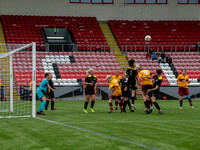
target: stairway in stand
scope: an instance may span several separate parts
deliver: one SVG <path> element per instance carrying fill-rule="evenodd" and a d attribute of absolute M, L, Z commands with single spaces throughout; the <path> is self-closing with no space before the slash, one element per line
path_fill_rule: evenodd
<path fill-rule="evenodd" d="M 9 72 L 10 68 L 9 61 L 9 56 L 7 57 L 3 57 L 5 58 L 0 59 L 0 70 L 1 70 L 0 72 L 2 80 L 2 84 L 5 88 L 6 86 L 6 100 L 9 100 L 10 94 L 10 70 Z M 7 51 L 5 39 L 2 26 L 1 21 L 0 23 L 0 54 L 3 53 L 7 53 Z M 13 88 L 14 100 L 20 100 L 20 96 L 17 96 L 18 93 L 17 92 L 16 83 L 15 85 L 15 80 L 13 77 Z"/>
<path fill-rule="evenodd" d="M 127 68 L 128 67 L 128 63 L 126 58 L 127 57 L 123 56 L 122 52 L 121 52 L 119 47 L 111 30 L 108 24 L 109 23 L 99 23 L 100 26 L 103 33 L 108 44 L 111 48 L 111 52 L 113 52 L 118 62 L 121 69 L 122 70 L 123 68 Z"/>

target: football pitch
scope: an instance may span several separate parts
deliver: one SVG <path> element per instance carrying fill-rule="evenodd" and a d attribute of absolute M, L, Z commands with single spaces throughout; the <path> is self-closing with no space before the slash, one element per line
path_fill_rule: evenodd
<path fill-rule="evenodd" d="M 56 101 L 55 105 L 58 110 L 52 111 L 45 111 L 46 116 L 39 116 L 36 118 L 20 118 L 0 119 L 0 149 L 19 150 L 97 150 L 158 150 L 156 149 L 165 150 L 200 150 L 200 101 L 193 101 L 194 109 L 191 109 L 187 100 L 184 100 L 183 106 L 183 110 L 179 110 L 179 101 L 158 101 L 158 103 L 161 107 L 164 113 L 163 115 L 158 115 L 158 111 L 154 108 L 153 114 L 144 114 L 144 106 L 143 101 L 139 100 L 135 103 L 137 108 L 132 114 L 127 108 L 127 113 L 122 113 L 118 110 L 110 114 L 108 112 L 109 110 L 108 101 L 96 101 L 94 109 L 96 113 L 91 113 L 88 108 L 88 114 L 83 114 L 83 107 L 84 101 Z M 37 102 L 37 109 L 40 103 L 41 102 Z"/>

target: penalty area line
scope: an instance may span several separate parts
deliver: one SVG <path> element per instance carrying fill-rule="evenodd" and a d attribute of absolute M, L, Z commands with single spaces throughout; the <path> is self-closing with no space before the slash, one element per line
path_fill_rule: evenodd
<path fill-rule="evenodd" d="M 59 125 L 60 125 L 71 128 L 87 132 L 92 133 L 94 134 L 103 136 L 109 138 L 117 140 L 123 142 L 139 146 L 145 148 L 152 150 L 160 150 L 160 149 L 147 145 L 132 141 L 127 140 L 122 138 L 120 138 L 110 135 L 98 132 L 92 130 L 86 129 L 71 125 L 57 122 L 55 121 L 50 120 L 38 117 L 34 117 L 37 119 L 52 123 Z"/>

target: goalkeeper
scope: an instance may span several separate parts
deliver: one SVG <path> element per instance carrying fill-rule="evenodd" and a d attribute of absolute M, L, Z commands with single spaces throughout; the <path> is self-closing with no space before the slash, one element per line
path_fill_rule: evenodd
<path fill-rule="evenodd" d="M 37 113 L 37 115 L 46 115 L 43 111 L 44 108 L 46 104 L 47 96 L 47 92 L 49 84 L 49 82 L 48 82 L 51 78 L 50 73 L 45 73 L 45 78 L 41 83 L 38 89 L 37 88 L 37 92 L 36 92 L 38 97 L 41 102 L 42 100 L 42 104 L 41 104 Z"/>

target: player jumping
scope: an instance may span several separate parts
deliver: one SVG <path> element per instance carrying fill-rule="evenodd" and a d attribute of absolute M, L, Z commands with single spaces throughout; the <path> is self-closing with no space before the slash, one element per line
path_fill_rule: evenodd
<path fill-rule="evenodd" d="M 86 100 L 84 104 L 84 113 L 88 113 L 87 108 L 88 104 L 90 100 L 90 97 L 92 101 L 91 102 L 91 106 L 90 108 L 91 112 L 94 112 L 93 108 L 95 103 L 95 93 L 97 78 L 94 74 L 94 70 L 92 68 L 90 69 L 85 73 L 87 73 L 87 77 L 85 79 L 84 85 L 86 85 L 85 92 Z"/>
<path fill-rule="evenodd" d="M 191 82 L 190 80 L 189 82 L 189 77 L 190 76 L 186 75 L 186 70 L 182 70 L 182 74 L 178 76 L 176 83 L 180 85 L 179 86 L 178 92 L 180 96 L 180 109 L 182 109 L 183 100 L 183 96 L 186 95 L 188 100 L 190 104 L 190 106 L 193 110 L 194 107 L 193 107 L 191 98 L 189 92 L 187 84 Z"/>
<path fill-rule="evenodd" d="M 122 97 L 122 98 L 124 102 L 123 109 L 125 113 L 126 111 L 126 107 L 127 103 L 131 112 L 135 112 L 134 111 L 131 107 L 130 101 L 129 100 L 131 93 L 131 91 L 129 87 L 127 91 L 124 91 L 125 88 L 127 84 L 128 78 L 128 76 L 125 72 L 125 77 L 120 80 L 121 85 Z"/>
<path fill-rule="evenodd" d="M 132 59 L 128 61 L 130 68 L 128 68 L 126 72 L 128 76 L 127 86 L 125 87 L 124 91 L 127 91 L 129 88 L 129 86 L 131 90 L 131 94 L 132 104 L 133 108 L 136 108 L 134 102 L 135 102 L 135 98 L 136 94 L 135 95 L 137 87 L 136 85 L 137 83 L 137 71 L 135 67 L 136 67 L 134 63 L 136 62 Z"/>
<path fill-rule="evenodd" d="M 109 92 L 108 96 L 109 94 L 109 103 L 110 109 L 109 113 L 112 113 L 113 111 L 113 107 L 112 100 L 113 100 L 117 99 L 119 103 L 121 110 L 122 113 L 123 111 L 123 100 L 121 99 L 122 91 L 121 93 L 121 88 L 118 81 L 115 79 L 112 80 L 112 78 L 109 74 L 106 78 L 107 82 L 111 84 L 109 84 L 109 89 L 108 94 Z M 111 89 L 113 89 L 113 93 L 111 97 Z"/>
<path fill-rule="evenodd" d="M 154 76 L 153 77 L 154 80 L 153 87 L 152 89 L 148 89 L 147 91 L 148 95 L 148 98 L 147 99 L 151 98 L 151 100 L 152 106 L 153 106 L 154 103 L 155 106 L 159 111 L 160 116 L 162 114 L 163 114 L 162 110 L 161 110 L 159 105 L 158 104 L 155 100 L 156 100 L 156 97 L 159 93 L 159 89 L 162 82 L 162 78 L 161 73 L 162 75 L 162 71 L 161 69 L 157 69 L 156 71 L 156 75 Z M 153 110 L 153 107 L 150 108 L 152 109 L 150 110 Z M 151 76 L 150 79 L 152 78 Z"/>
<path fill-rule="evenodd" d="M 152 79 L 152 75 L 150 71 L 148 70 L 142 70 L 142 69 L 140 66 L 138 69 L 139 74 L 138 72 L 139 77 L 138 82 L 139 83 L 142 78 L 142 94 L 145 106 L 146 107 L 145 112 L 149 113 L 150 112 L 149 107 L 150 109 L 150 100 L 148 96 L 147 95 L 147 90 L 151 89 L 153 88 Z"/>
<path fill-rule="evenodd" d="M 112 76 L 112 80 L 115 79 L 116 79 L 119 83 L 122 78 L 119 74 L 119 70 L 116 70 L 115 73 L 116 74 Z M 116 98 L 115 102 L 115 106 L 116 106 L 115 110 L 118 110 L 118 102 Z"/>
<path fill-rule="evenodd" d="M 39 108 L 37 114 L 38 115 L 45 115 L 45 113 L 43 111 L 44 108 L 46 103 L 47 97 L 46 99 L 47 95 L 47 93 L 49 82 L 47 81 L 51 79 L 50 77 L 50 73 L 45 73 L 45 78 L 41 83 L 38 89 L 37 88 L 37 92 L 36 92 L 38 97 L 41 102 L 42 100 L 42 103 Z"/>

